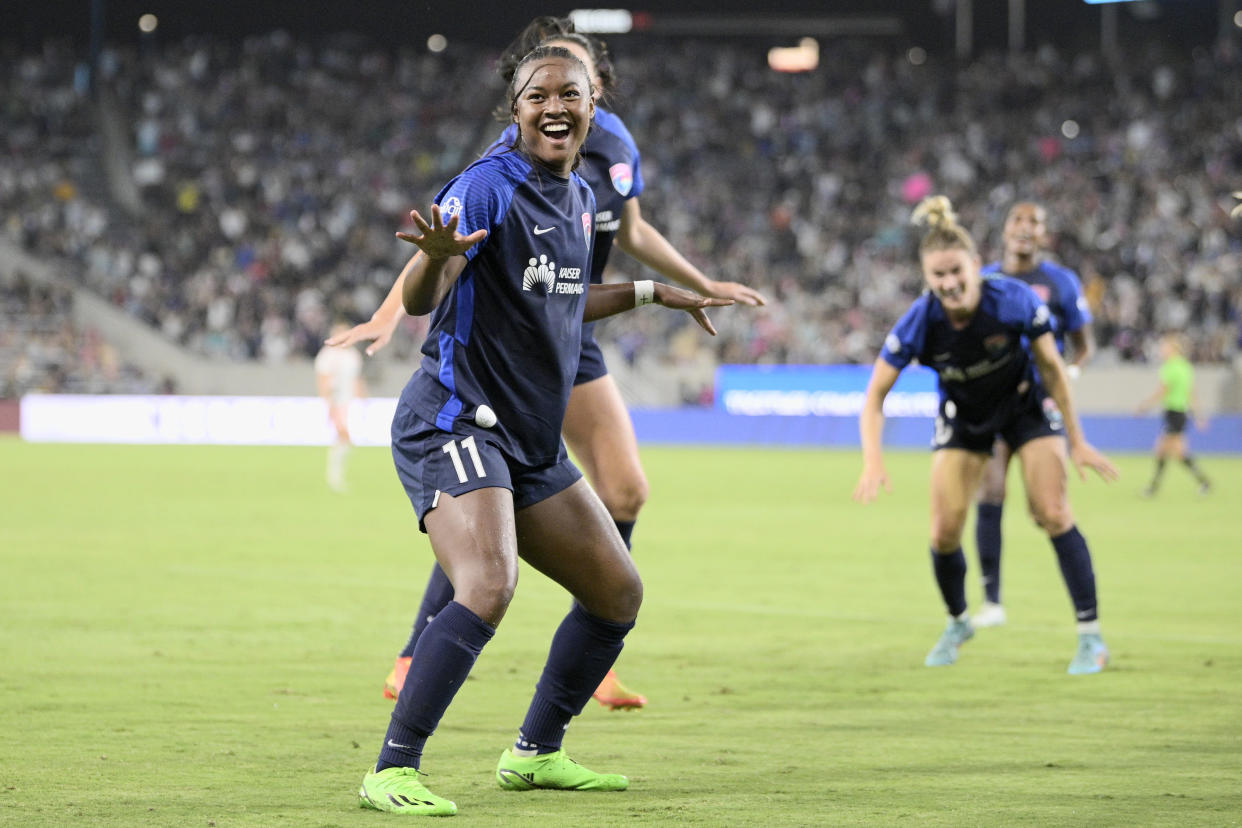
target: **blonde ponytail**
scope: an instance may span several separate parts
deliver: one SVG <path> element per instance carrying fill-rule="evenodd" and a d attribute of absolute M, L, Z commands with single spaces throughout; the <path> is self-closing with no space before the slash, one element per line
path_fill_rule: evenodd
<path fill-rule="evenodd" d="M 920 255 L 932 250 L 963 249 L 976 256 L 977 249 L 973 240 L 967 231 L 959 225 L 957 216 L 949 199 L 942 195 L 934 195 L 923 199 L 915 208 L 911 216 L 911 223 L 929 228 L 919 247 Z"/>

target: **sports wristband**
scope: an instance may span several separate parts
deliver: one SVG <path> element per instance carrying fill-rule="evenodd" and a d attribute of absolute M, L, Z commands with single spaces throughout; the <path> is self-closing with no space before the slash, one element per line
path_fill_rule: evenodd
<path fill-rule="evenodd" d="M 654 303 L 654 282 L 651 280 L 634 281 L 634 292 L 635 308 Z"/>

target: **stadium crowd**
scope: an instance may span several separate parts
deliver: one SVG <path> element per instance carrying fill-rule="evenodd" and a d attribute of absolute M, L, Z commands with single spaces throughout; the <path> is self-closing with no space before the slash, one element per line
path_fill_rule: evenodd
<path fill-rule="evenodd" d="M 986 54 L 961 68 L 936 58 L 916 59 L 874 41 L 831 43 L 815 72 L 793 75 L 772 72 L 756 44 L 632 38 L 613 43 L 622 93 L 611 104 L 625 119 L 643 153 L 643 213 L 713 278 L 746 282 L 774 300 L 764 309 L 713 314 L 720 336 L 698 337 L 674 314 L 638 314 L 608 323 L 602 334 L 630 360 L 798 363 L 870 362 L 894 318 L 920 288 L 908 219 L 910 206 L 932 190 L 949 195 L 988 256 L 997 256 L 1004 211 L 1018 198 L 1036 198 L 1048 207 L 1057 258 L 1081 273 L 1092 308 L 1101 360 L 1149 360 L 1161 330 L 1187 328 L 1196 361 L 1232 360 L 1242 337 L 1242 236 L 1228 219 L 1229 196 L 1242 182 L 1242 64 L 1236 51 L 1163 52 L 1157 45 L 1118 68 L 1092 55 L 1069 57 L 1047 48 L 1017 56 Z M 425 205 L 447 179 L 500 132 L 491 111 L 502 95 L 491 52 L 455 44 L 442 54 L 388 51 L 346 34 L 311 44 L 279 32 L 234 43 L 198 38 L 141 53 L 108 51 L 99 69 L 97 105 L 93 104 L 74 53 L 52 42 L 38 55 L 0 54 L 5 131 L 0 141 L 0 234 L 32 252 L 64 262 L 64 272 L 190 349 L 220 359 L 281 361 L 292 355 L 313 356 L 334 317 L 365 318 L 377 307 L 410 250 L 392 238 L 412 206 Z M 113 204 L 99 158 L 122 151 L 145 206 L 129 213 Z M 99 130 L 94 107 L 117 112 L 129 129 L 124 147 L 113 146 Z M 642 278 L 638 264 L 620 254 L 611 258 L 617 279 Z M 419 342 L 399 335 L 393 343 L 399 357 L 410 355 Z"/>
<path fill-rule="evenodd" d="M 69 289 L 38 284 L 18 272 L 0 274 L 0 399 L 18 398 L 27 393 L 70 393 L 89 394 L 112 393 L 144 394 L 173 392 L 172 381 L 155 381 L 125 359 L 118 350 L 104 339 L 96 329 L 75 324 L 72 314 L 74 295 Z"/>

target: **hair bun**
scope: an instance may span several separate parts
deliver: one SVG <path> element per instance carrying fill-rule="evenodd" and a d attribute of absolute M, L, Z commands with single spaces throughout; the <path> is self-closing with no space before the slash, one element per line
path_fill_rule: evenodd
<path fill-rule="evenodd" d="M 953 227 L 957 225 L 957 216 L 949 199 L 942 195 L 935 195 L 924 198 L 916 207 L 911 216 L 911 222 L 917 225 L 925 225 L 932 229 Z"/>

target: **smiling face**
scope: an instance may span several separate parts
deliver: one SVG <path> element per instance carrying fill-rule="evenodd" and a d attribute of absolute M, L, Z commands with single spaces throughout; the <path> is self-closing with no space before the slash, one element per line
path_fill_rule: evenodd
<path fill-rule="evenodd" d="M 1013 205 L 1007 216 L 1002 235 L 1006 260 L 1019 265 L 1031 266 L 1047 242 L 1046 212 L 1041 206 L 1027 201 Z"/>
<path fill-rule="evenodd" d="M 921 258 L 923 273 L 927 286 L 943 305 L 950 318 L 957 320 L 969 319 L 978 307 L 981 297 L 980 261 L 977 255 L 957 246 L 925 251 Z"/>
<path fill-rule="evenodd" d="M 519 129 L 522 144 L 532 157 L 559 175 L 566 176 L 572 171 L 579 151 L 586 137 L 594 111 L 590 82 L 584 66 L 572 58 L 549 56 L 536 58 L 519 67 L 514 77 L 514 87 L 518 91 L 512 107 L 513 118 Z"/>

